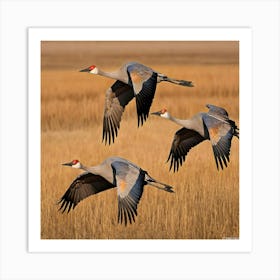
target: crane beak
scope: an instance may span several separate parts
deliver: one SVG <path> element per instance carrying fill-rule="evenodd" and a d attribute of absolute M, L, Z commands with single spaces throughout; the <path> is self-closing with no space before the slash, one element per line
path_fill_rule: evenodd
<path fill-rule="evenodd" d="M 86 68 L 79 71 L 80 72 L 89 72 L 89 70 L 90 69 Z"/>
<path fill-rule="evenodd" d="M 72 162 L 67 162 L 69 163 L 62 163 L 62 165 L 67 166 L 72 166 Z"/>
<path fill-rule="evenodd" d="M 161 116 L 159 115 L 161 115 L 161 111 L 157 111 L 157 112 L 150 113 L 153 115 Z"/>

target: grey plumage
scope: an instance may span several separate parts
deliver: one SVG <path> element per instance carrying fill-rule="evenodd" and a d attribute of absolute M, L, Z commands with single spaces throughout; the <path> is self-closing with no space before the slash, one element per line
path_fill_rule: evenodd
<path fill-rule="evenodd" d="M 62 164 L 70 167 L 77 168 L 84 170 L 85 172 L 76 177 L 58 203 L 61 204 L 59 210 L 68 212 L 76 207 L 79 202 L 91 195 L 93 195 L 111 188 L 117 188 L 118 206 L 118 222 L 126 225 L 135 221 L 135 216 L 137 216 L 137 208 L 143 192 L 144 185 L 150 185 L 162 190 L 169 192 L 173 192 L 172 187 L 166 184 L 160 182 L 154 179 L 145 171 L 133 163 L 125 159 L 117 157 L 109 157 L 100 164 L 92 167 L 86 167 L 77 160 L 74 160 L 68 163 Z"/>
<path fill-rule="evenodd" d="M 165 109 L 151 114 L 157 115 L 170 120 L 184 127 L 175 133 L 167 161 L 170 161 L 170 171 L 172 168 L 175 173 L 183 163 L 190 149 L 205 140 L 210 140 L 212 145 L 215 160 L 217 169 L 227 167 L 228 163 L 230 160 L 230 155 L 231 141 L 233 136 L 239 137 L 239 130 L 234 121 L 229 119 L 227 111 L 220 107 L 208 104 L 209 111 L 206 113 L 199 113 L 195 115 L 190 119 L 184 120 L 178 119 L 170 115 L 170 113 Z"/>
<path fill-rule="evenodd" d="M 94 65 L 80 71 L 99 75 L 111 78 L 117 80 L 106 92 L 105 99 L 105 103 L 103 123 L 103 135 L 102 140 L 109 144 L 113 143 L 118 134 L 118 131 L 120 127 L 121 118 L 127 104 L 135 97 L 136 101 L 136 107 L 138 119 L 138 126 L 141 126 L 147 120 L 152 102 L 155 94 L 157 83 L 164 81 L 173 83 L 178 85 L 191 87 L 193 86 L 192 82 L 170 78 L 142 64 L 135 62 L 130 62 L 123 65 L 120 69 L 115 72 L 105 72 L 99 69 Z"/>

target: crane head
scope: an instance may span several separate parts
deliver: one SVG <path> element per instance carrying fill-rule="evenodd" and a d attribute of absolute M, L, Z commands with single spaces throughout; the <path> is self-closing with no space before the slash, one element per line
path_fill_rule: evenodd
<path fill-rule="evenodd" d="M 92 65 L 87 68 L 80 70 L 80 72 L 85 72 L 93 74 L 98 74 L 98 68 L 94 65 Z"/>
<path fill-rule="evenodd" d="M 151 114 L 159 116 L 165 118 L 169 118 L 169 114 L 166 108 L 164 108 L 159 111 L 151 113 Z"/>
<path fill-rule="evenodd" d="M 61 165 L 68 166 L 75 168 L 81 168 L 81 162 L 80 164 L 79 160 L 76 159 L 72 160 L 73 161 L 66 163 L 64 163 Z"/>

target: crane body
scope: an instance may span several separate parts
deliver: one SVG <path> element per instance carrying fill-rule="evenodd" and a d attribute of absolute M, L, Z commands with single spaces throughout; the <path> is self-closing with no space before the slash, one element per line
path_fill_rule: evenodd
<path fill-rule="evenodd" d="M 62 164 L 64 165 L 83 170 L 85 172 L 76 177 L 58 203 L 62 204 L 59 209 L 63 212 L 67 211 L 68 212 L 72 209 L 74 209 L 79 202 L 91 195 L 113 188 L 117 187 L 118 207 L 118 222 L 120 223 L 124 222 L 126 226 L 129 220 L 130 224 L 135 221 L 135 216 L 137 216 L 137 207 L 142 195 L 144 186 L 149 185 L 168 192 L 174 192 L 172 187 L 153 178 L 145 171 L 133 163 L 125 159 L 118 157 L 109 157 L 100 164 L 95 166 L 89 167 L 83 165 L 80 161 L 76 160 Z"/>
<path fill-rule="evenodd" d="M 193 116 L 192 118 L 184 120 L 175 118 L 165 109 L 152 113 L 153 114 L 172 121 L 183 127 L 175 133 L 168 158 L 168 162 L 170 159 L 170 171 L 172 168 L 175 173 L 183 163 L 190 149 L 205 140 L 210 140 L 212 146 L 217 169 L 227 167 L 230 157 L 230 153 L 231 143 L 233 136 L 239 138 L 239 130 L 234 121 L 230 120 L 225 109 L 217 106 L 208 104 L 209 111 L 206 113 L 199 113 Z"/>
<path fill-rule="evenodd" d="M 110 78 L 117 81 L 106 91 L 105 98 L 105 102 L 103 122 L 103 133 L 102 140 L 109 144 L 113 143 L 118 134 L 118 131 L 120 127 L 121 118 L 127 104 L 134 98 L 136 99 L 136 107 L 138 119 L 138 127 L 142 125 L 148 117 L 153 100 L 156 91 L 157 83 L 164 81 L 176 84 L 178 85 L 192 87 L 193 85 L 191 81 L 179 80 L 168 77 L 165 75 L 156 71 L 151 68 L 137 62 L 130 62 L 121 66 L 117 71 L 111 72 L 106 72 L 101 70 L 94 65 L 79 71 L 81 72 L 85 72 Z"/>

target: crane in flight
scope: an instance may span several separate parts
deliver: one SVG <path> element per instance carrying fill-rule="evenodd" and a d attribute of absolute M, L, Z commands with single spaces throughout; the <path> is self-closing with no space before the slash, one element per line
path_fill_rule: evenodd
<path fill-rule="evenodd" d="M 229 119 L 227 111 L 220 107 L 208 104 L 209 111 L 206 113 L 199 113 L 193 116 L 192 118 L 184 120 L 175 118 L 165 109 L 151 113 L 153 114 L 172 121 L 183 127 L 176 132 L 173 140 L 167 162 L 170 160 L 170 171 L 172 168 L 175 173 L 183 163 L 190 149 L 205 140 L 210 140 L 212 146 L 217 169 L 227 167 L 227 165 L 230 160 L 230 155 L 231 141 L 234 135 L 239 139 L 239 129 L 236 125 L 235 122 Z"/>
<path fill-rule="evenodd" d="M 100 164 L 92 167 L 87 167 L 78 160 L 74 160 L 62 165 L 83 170 L 84 172 L 75 178 L 58 203 L 61 204 L 59 209 L 63 214 L 66 210 L 68 212 L 76 207 L 79 202 L 87 197 L 112 188 L 117 188 L 118 206 L 118 222 L 125 224 L 135 222 L 135 216 L 137 216 L 137 207 L 142 195 L 144 186 L 149 185 L 165 191 L 172 193 L 174 192 L 172 187 L 153 178 L 145 171 L 133 163 L 125 159 L 118 157 L 109 157 Z"/>
<path fill-rule="evenodd" d="M 138 120 L 138 127 L 144 123 L 148 117 L 150 108 L 155 94 L 157 83 L 164 81 L 187 87 L 193 87 L 192 81 L 179 80 L 167 77 L 167 76 L 156 71 L 142 64 L 135 62 L 130 62 L 121 66 L 121 68 L 113 72 L 106 72 L 101 70 L 94 65 L 79 71 L 104 76 L 116 80 L 116 82 L 106 91 L 105 98 L 105 104 L 103 122 L 103 134 L 102 141 L 109 144 L 113 143 L 118 134 L 118 131 L 120 127 L 121 118 L 127 104 L 135 97 L 136 99 L 136 105 Z"/>

